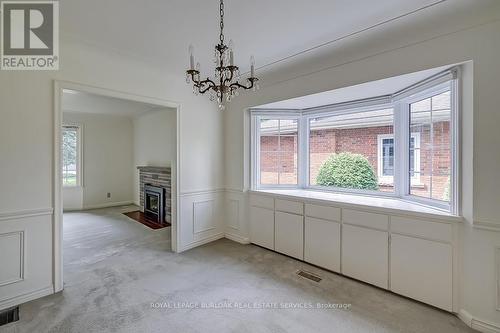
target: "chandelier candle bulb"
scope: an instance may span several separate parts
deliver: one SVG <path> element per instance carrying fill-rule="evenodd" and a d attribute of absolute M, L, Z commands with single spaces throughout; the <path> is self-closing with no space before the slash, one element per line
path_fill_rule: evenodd
<path fill-rule="evenodd" d="M 251 66 L 251 78 L 254 78 L 255 76 L 255 61 L 254 56 L 251 56 L 250 60 Z"/>
<path fill-rule="evenodd" d="M 191 70 L 194 69 L 194 49 L 193 45 L 190 45 L 188 49 L 189 53 L 190 63 L 190 68 Z"/>

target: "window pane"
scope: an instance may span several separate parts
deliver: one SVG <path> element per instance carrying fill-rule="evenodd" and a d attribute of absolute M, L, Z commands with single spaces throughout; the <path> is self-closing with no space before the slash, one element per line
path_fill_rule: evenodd
<path fill-rule="evenodd" d="M 77 144 L 78 137 L 76 128 L 64 128 L 62 133 L 63 139 L 63 145 L 62 149 L 63 155 L 63 186 L 76 186 L 78 178 L 77 174 L 78 142 Z"/>
<path fill-rule="evenodd" d="M 392 138 L 388 139 L 382 139 L 382 176 L 394 176 L 394 140 L 395 139 Z"/>
<path fill-rule="evenodd" d="M 354 189 L 373 190 L 393 192 L 394 157 L 393 114 L 393 109 L 382 109 L 384 110 L 369 111 L 315 118 L 310 120 L 309 142 L 310 146 L 310 184 L 314 185 Z"/>
<path fill-rule="evenodd" d="M 260 183 L 263 185 L 297 185 L 297 162 L 298 140 L 298 121 L 295 119 L 260 119 Z"/>
<path fill-rule="evenodd" d="M 410 173 L 411 179 L 410 194 L 443 201 L 450 201 L 451 150 L 451 133 L 450 129 L 451 115 L 451 97 L 450 90 L 439 94 L 413 104 L 410 107 L 410 132 L 414 135 L 418 134 L 420 142 L 415 144 L 410 141 Z M 427 111 L 419 106 L 426 105 Z"/>

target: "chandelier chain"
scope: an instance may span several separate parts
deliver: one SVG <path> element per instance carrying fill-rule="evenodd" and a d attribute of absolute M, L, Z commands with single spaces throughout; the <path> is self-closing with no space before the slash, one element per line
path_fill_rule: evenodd
<path fill-rule="evenodd" d="M 220 41 L 222 46 L 224 39 L 223 28 L 224 30 L 224 4 L 223 0 L 221 0 L 220 3 Z"/>

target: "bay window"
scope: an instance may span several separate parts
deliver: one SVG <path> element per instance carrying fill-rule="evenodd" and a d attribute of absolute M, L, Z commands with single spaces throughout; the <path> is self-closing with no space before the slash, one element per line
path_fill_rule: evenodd
<path fill-rule="evenodd" d="M 302 189 L 352 193 L 381 196 L 390 196 L 418 202 L 457 213 L 458 170 L 457 165 L 458 142 L 457 79 L 455 68 L 393 94 L 364 100 L 297 110 L 252 109 L 252 188 L 257 189 L 298 188 Z"/>

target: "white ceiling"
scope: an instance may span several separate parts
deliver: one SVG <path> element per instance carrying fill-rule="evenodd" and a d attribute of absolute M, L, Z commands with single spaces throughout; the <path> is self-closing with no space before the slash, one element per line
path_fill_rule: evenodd
<path fill-rule="evenodd" d="M 289 56 L 406 14 L 402 19 L 409 23 L 418 16 L 427 15 L 446 9 L 447 14 L 459 8 L 462 13 L 476 14 L 478 6 L 486 8 L 497 0 L 285 0 L 226 0 L 225 32 L 227 39 L 232 38 L 235 44 L 235 57 L 243 72 L 248 69 L 248 58 L 254 54 L 259 68 Z M 187 65 L 187 48 L 191 42 L 195 47 L 195 54 L 201 63 L 203 70 L 211 75 L 213 48 L 218 39 L 219 0 L 149 0 L 145 1 L 129 0 L 64 0 L 60 2 L 61 8 L 61 36 L 112 49 L 121 53 L 142 58 L 153 63 L 164 65 L 170 72 L 183 75 Z M 417 10 L 433 4 L 430 8 Z"/>
<path fill-rule="evenodd" d="M 63 90 L 62 105 L 63 112 L 75 113 L 88 113 L 130 117 L 137 117 L 151 111 L 154 111 L 161 108 L 161 107 L 144 103 L 131 101 L 77 91 L 71 90 Z"/>
<path fill-rule="evenodd" d="M 447 66 L 427 70 L 389 78 L 370 82 L 319 93 L 281 101 L 258 106 L 255 108 L 276 109 L 304 109 L 350 101 L 354 101 L 368 98 L 382 96 L 392 94 L 430 77 L 448 68 Z"/>

